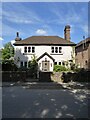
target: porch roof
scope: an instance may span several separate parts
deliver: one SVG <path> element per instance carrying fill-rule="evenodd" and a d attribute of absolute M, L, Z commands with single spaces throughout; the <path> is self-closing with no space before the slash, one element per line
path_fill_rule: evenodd
<path fill-rule="evenodd" d="M 46 55 L 54 61 L 56 60 L 46 52 L 43 54 L 38 58 L 37 57 L 37 61 L 38 61 Z"/>

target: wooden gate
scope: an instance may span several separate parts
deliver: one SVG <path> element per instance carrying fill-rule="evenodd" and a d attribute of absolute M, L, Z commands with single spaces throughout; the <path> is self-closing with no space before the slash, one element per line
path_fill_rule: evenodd
<path fill-rule="evenodd" d="M 39 72 L 39 81 L 42 82 L 52 82 L 51 77 L 51 72 Z"/>

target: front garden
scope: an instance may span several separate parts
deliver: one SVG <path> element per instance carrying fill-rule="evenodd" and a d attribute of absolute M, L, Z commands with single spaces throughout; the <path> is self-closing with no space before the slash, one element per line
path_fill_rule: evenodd
<path fill-rule="evenodd" d="M 0 62 L 0 66 L 2 66 L 2 71 L 1 69 L 0 74 L 2 74 L 2 81 L 4 82 L 9 81 L 13 82 L 11 81 L 25 81 L 28 79 L 26 78 L 31 79 L 37 79 L 37 75 L 38 65 L 36 61 L 35 60 L 34 58 L 30 63 L 29 61 L 29 67 L 27 68 L 23 67 L 19 68 L 15 65 L 13 60 L 3 60 L 1 64 Z M 72 69 L 65 68 L 65 66 L 57 65 L 54 66 L 54 71 L 51 75 L 51 80 L 55 82 L 66 82 L 66 83 L 71 81 L 82 82 L 89 82 L 90 74 L 90 70 L 80 69 L 81 68 L 76 68 L 72 70 Z"/>
<path fill-rule="evenodd" d="M 14 64 L 14 60 L 10 58 L 13 58 L 14 54 L 14 47 L 10 44 L 12 43 L 7 43 L 6 45 L 5 43 L 4 50 L 3 48 L 1 52 L 2 54 L 2 58 L 0 58 L 1 59 L 0 64 L 0 74 L 2 75 L 2 79 L 3 83 L 5 81 L 25 81 L 28 79 L 26 78 L 31 79 L 37 79 L 38 64 L 37 63 L 36 58 L 34 55 L 31 61 L 30 60 L 28 68 L 24 67 L 19 68 Z M 52 74 L 51 75 L 51 80 L 57 82 L 71 82 L 69 81 L 89 82 L 90 74 L 90 70 L 81 69 L 76 66 L 76 65 L 72 63 L 71 66 L 71 68 L 68 68 L 64 66 L 58 65 L 54 65 L 54 70 Z"/>

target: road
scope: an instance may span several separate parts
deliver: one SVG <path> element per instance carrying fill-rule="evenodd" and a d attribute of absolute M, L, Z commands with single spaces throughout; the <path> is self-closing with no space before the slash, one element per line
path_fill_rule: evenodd
<path fill-rule="evenodd" d="M 25 86 L 14 86 L 10 87 L 3 87 L 2 92 L 2 98 L 3 102 L 2 107 L 2 113 L 3 118 L 88 118 L 88 97 L 89 93 L 88 90 L 84 89 L 32 89 L 28 88 Z"/>

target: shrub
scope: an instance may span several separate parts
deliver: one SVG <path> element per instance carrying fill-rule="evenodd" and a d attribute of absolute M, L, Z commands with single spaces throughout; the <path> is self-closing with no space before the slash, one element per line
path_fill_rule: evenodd
<path fill-rule="evenodd" d="M 16 71 L 18 69 L 16 65 L 15 65 L 13 60 L 3 60 L 2 63 L 2 71 Z"/>
<path fill-rule="evenodd" d="M 33 56 L 32 61 L 29 61 L 29 67 L 28 67 L 31 77 L 36 78 L 37 76 L 38 64 L 35 56 Z"/>
<path fill-rule="evenodd" d="M 72 71 L 76 72 L 80 72 L 84 70 L 81 68 L 76 68 Z"/>
<path fill-rule="evenodd" d="M 69 70 L 64 66 L 58 65 L 54 65 L 54 71 L 56 72 L 65 71 Z"/>
<path fill-rule="evenodd" d="M 28 68 L 27 68 L 23 66 L 23 67 L 18 68 L 18 71 L 28 71 Z"/>
<path fill-rule="evenodd" d="M 71 70 L 75 70 L 76 67 L 74 63 L 71 63 Z"/>

